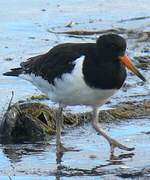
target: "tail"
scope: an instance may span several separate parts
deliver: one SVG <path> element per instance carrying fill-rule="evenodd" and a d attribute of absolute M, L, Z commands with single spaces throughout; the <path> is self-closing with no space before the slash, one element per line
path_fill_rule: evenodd
<path fill-rule="evenodd" d="M 23 68 L 19 67 L 21 68 L 15 68 L 11 69 L 12 70 L 4 73 L 2 74 L 5 76 L 18 76 L 23 73 Z"/>

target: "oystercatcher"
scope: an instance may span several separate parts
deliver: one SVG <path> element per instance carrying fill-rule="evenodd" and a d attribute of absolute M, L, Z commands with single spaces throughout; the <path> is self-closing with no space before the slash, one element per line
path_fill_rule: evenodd
<path fill-rule="evenodd" d="M 17 76 L 24 79 L 28 80 L 49 97 L 50 100 L 59 104 L 59 107 L 57 111 L 56 124 L 56 146 L 57 152 L 65 151 L 65 149 L 61 142 L 61 138 L 62 112 L 64 107 L 70 105 L 85 105 L 93 107 L 93 126 L 100 134 L 104 136 L 109 143 L 111 150 L 111 154 L 113 155 L 115 147 L 125 150 L 130 151 L 134 149 L 134 148 L 127 147 L 121 144 L 114 139 L 107 135 L 99 123 L 98 112 L 99 114 L 99 107 L 105 103 L 108 98 L 114 94 L 117 90 L 121 88 L 126 78 L 126 67 L 138 76 L 141 80 L 146 81 L 142 74 L 136 69 L 129 58 L 126 54 L 126 42 L 124 38 L 116 34 L 106 34 L 101 36 L 97 39 L 96 43 L 66 43 L 58 45 L 54 47 L 48 52 L 42 55 L 37 56 L 29 58 L 28 61 L 20 63 L 20 67 L 11 69 L 12 70 L 3 74 L 9 76 Z"/>

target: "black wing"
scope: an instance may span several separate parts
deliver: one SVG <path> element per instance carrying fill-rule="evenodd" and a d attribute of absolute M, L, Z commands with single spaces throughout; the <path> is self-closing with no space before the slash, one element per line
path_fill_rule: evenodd
<path fill-rule="evenodd" d="M 49 51 L 48 53 L 41 55 L 29 58 L 28 61 L 20 63 L 21 67 L 17 68 L 11 69 L 12 71 L 4 73 L 4 75 L 11 76 L 17 76 L 22 73 L 29 73 L 27 74 L 33 73 L 37 76 L 43 76 L 41 77 L 53 84 L 55 78 L 61 78 L 62 74 L 65 73 L 70 73 L 72 70 L 74 66 L 73 60 L 74 62 L 75 60 L 83 55 L 87 55 L 95 51 L 95 43 L 64 43 L 66 44 L 61 44 L 56 46 Z"/>
<path fill-rule="evenodd" d="M 81 44 L 73 43 L 64 43 L 66 44 L 61 44 L 56 46 L 49 51 L 48 53 L 34 57 L 30 58 L 28 61 L 21 63 L 21 67 L 28 73 L 33 73 L 38 76 L 42 76 L 46 81 L 47 79 L 50 83 L 54 83 L 54 80 L 57 76 L 57 78 L 61 78 L 61 75 L 64 73 L 70 73 L 72 70 L 74 66 L 73 61 L 75 61 L 75 60 L 83 55 L 87 55 L 90 52 L 94 50 L 95 44 L 93 43 L 85 43 Z"/>

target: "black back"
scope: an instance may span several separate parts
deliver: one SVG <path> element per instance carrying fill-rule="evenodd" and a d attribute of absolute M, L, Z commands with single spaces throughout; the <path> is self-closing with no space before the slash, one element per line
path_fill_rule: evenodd
<path fill-rule="evenodd" d="M 42 76 L 43 79 L 48 80 L 49 83 L 54 84 L 54 78 L 61 78 L 63 73 L 71 73 L 75 65 L 73 62 L 78 58 L 84 55 L 85 59 L 83 65 L 83 69 L 84 79 L 87 84 L 91 87 L 103 89 L 119 89 L 122 85 L 126 77 L 126 71 L 124 65 L 121 64 L 118 57 L 125 54 L 126 47 L 126 43 L 124 39 L 120 36 L 114 34 L 104 35 L 98 38 L 97 43 L 67 43 L 58 45 L 53 48 L 46 54 L 30 58 L 27 62 L 21 63 L 21 67 L 25 70 L 26 73 L 33 73 L 38 76 Z"/>
<path fill-rule="evenodd" d="M 47 53 L 46 54 L 30 58 L 28 61 L 21 63 L 21 67 L 27 72 L 25 73 L 33 73 L 38 76 L 41 76 L 50 83 L 54 84 L 54 79 L 57 78 L 61 78 L 62 74 L 65 73 L 70 73 L 73 69 L 75 65 L 73 62 L 74 61 L 78 58 L 85 54 L 85 56 L 89 53 L 94 51 L 95 49 L 95 44 L 93 43 L 64 43 L 66 44 L 61 44 L 54 47 Z"/>

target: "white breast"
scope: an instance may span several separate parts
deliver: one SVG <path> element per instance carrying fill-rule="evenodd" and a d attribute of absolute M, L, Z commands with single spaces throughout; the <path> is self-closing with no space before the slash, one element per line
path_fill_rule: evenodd
<path fill-rule="evenodd" d="M 74 62 L 75 64 L 73 71 L 70 73 L 66 73 L 62 75 L 61 79 L 56 78 L 54 81 L 55 86 L 51 84 L 46 80 L 45 80 L 40 76 L 35 76 L 34 74 L 26 75 L 20 75 L 20 77 L 27 80 L 32 82 L 36 87 L 44 93 L 54 102 L 61 103 L 65 105 L 80 105 L 99 106 L 105 103 L 106 100 L 116 92 L 116 90 L 105 90 L 92 88 L 88 86 L 85 82 L 83 78 L 82 69 L 84 58 L 84 56 L 83 56 L 79 58 Z"/>

